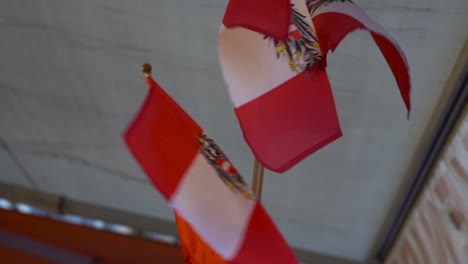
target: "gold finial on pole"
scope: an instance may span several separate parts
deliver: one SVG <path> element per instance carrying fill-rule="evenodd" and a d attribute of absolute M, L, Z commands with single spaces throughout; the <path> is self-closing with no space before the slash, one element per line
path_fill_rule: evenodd
<path fill-rule="evenodd" d="M 151 75 L 152 67 L 149 63 L 144 63 L 141 67 L 141 71 L 146 75 L 144 76 L 149 76 Z"/>

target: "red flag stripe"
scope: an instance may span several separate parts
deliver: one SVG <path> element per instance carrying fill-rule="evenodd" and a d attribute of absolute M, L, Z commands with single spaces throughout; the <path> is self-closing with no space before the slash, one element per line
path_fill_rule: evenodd
<path fill-rule="evenodd" d="M 234 27 L 243 27 L 277 39 L 286 40 L 288 35 L 288 31 L 290 22 L 290 0 L 277 0 L 273 1 L 269 0 L 230 0 L 227 7 L 223 20 L 223 24 L 227 27 L 233 28 Z"/>
<path fill-rule="evenodd" d="M 233 259 L 232 263 L 237 264 L 261 263 L 276 264 L 281 264 L 292 263 L 290 262 L 296 258 L 283 239 L 281 235 L 268 215 L 263 207 L 257 203 L 252 215 L 252 217 L 246 232 L 244 241 L 237 256 Z"/>
<path fill-rule="evenodd" d="M 246 140 L 261 163 L 267 168 L 277 172 L 284 172 L 312 153 L 342 136 L 334 101 L 327 75 L 325 71 L 320 71 L 311 76 L 298 75 L 272 90 L 240 107 L 235 109 Z"/>
<path fill-rule="evenodd" d="M 166 199 L 170 199 L 184 174 L 199 152 L 198 142 L 194 138 L 202 134 L 202 130 L 184 110 L 157 84 L 150 77 L 146 79 L 151 88 L 139 113 L 129 128 L 124 135 L 130 150 L 136 159 L 141 164 L 143 169 L 153 183 L 164 196 Z"/>
<path fill-rule="evenodd" d="M 410 83 L 409 68 L 405 57 L 397 42 L 382 28 L 354 3 L 336 1 L 325 5 L 320 6 L 312 16 L 312 21 L 316 30 L 323 56 L 326 62 L 326 57 L 329 50 L 334 51 L 341 41 L 350 33 L 358 29 L 363 29 L 370 32 L 375 42 L 379 48 L 387 62 L 396 80 L 402 97 L 408 112 L 411 110 L 410 93 Z"/>

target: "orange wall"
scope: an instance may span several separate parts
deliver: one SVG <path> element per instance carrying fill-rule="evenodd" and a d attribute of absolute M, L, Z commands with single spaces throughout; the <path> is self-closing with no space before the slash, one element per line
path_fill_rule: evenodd
<path fill-rule="evenodd" d="M 179 246 L 165 244 L 141 238 L 113 233 L 65 223 L 39 217 L 21 214 L 17 212 L 5 210 L 0 210 L 0 228 L 9 232 L 27 236 L 56 246 L 88 256 L 97 258 L 104 261 L 104 263 L 137 263 L 141 264 L 150 263 L 184 263 L 183 256 Z M 3 257 L 22 257 L 24 258 L 33 257 L 25 253 L 20 256 L 17 250 L 9 249 L 2 247 L 0 253 L 1 264 L 3 264 Z M 39 261 L 32 262 L 12 262 L 15 263 L 48 263 Z"/>

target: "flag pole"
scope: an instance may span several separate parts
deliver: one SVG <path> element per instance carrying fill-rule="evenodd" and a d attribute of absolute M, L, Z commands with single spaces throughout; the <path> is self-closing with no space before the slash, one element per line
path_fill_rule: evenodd
<path fill-rule="evenodd" d="M 264 168 L 258 161 L 255 157 L 254 159 L 253 173 L 252 180 L 252 190 L 259 201 L 261 200 L 263 184 Z"/>

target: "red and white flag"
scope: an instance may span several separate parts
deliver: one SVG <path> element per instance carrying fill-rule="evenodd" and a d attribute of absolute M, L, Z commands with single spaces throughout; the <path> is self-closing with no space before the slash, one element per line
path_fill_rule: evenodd
<path fill-rule="evenodd" d="M 261 32 L 257 32 L 245 27 L 233 27 L 225 21 L 230 17 L 224 17 L 219 36 L 219 57 L 224 78 L 241 127 L 246 141 L 256 157 L 266 168 L 278 172 L 286 171 L 311 154 L 342 136 L 331 88 L 326 71 L 326 52 L 333 50 L 348 33 L 356 29 L 361 28 L 369 30 L 393 71 L 408 110 L 410 109 L 409 91 L 410 87 L 408 69 L 405 58 L 395 41 L 350 0 L 325 0 L 317 1 L 291 0 L 291 19 L 287 41 L 282 41 Z"/>
<path fill-rule="evenodd" d="M 402 98 L 409 113 L 411 108 L 410 97 L 410 83 L 409 68 L 404 54 L 396 41 L 378 24 L 353 2 L 349 0 L 314 0 L 308 2 L 308 6 L 320 45 L 322 53 L 325 58 L 329 50 L 334 51 L 347 34 L 358 29 L 368 30 L 387 62 L 397 82 Z"/>
<path fill-rule="evenodd" d="M 176 211 L 178 216 L 188 223 L 195 232 L 224 259 L 232 263 L 298 263 L 292 251 L 262 206 L 255 198 L 245 182 L 213 140 L 207 137 L 198 124 L 149 76 L 146 80 L 151 88 L 143 106 L 125 134 L 125 139 L 131 152 L 156 187 Z"/>

